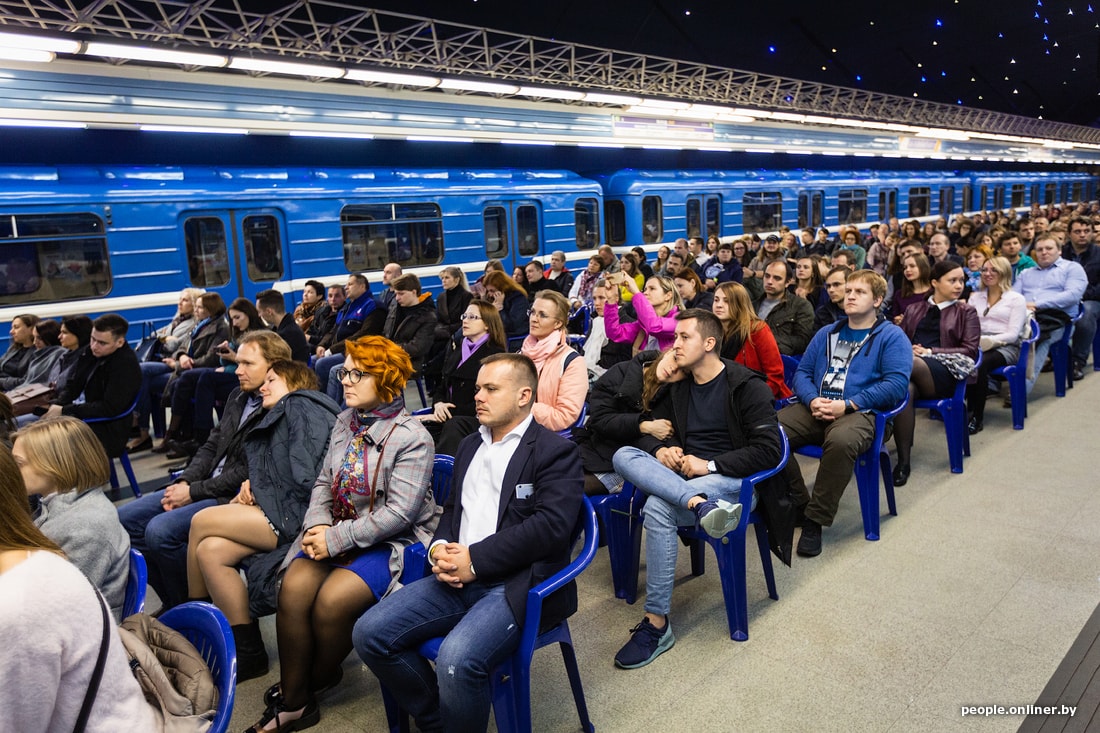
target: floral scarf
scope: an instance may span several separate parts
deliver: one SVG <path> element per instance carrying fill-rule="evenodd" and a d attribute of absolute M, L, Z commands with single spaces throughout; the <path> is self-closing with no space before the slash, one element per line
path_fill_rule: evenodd
<path fill-rule="evenodd" d="M 352 494 L 369 496 L 368 511 L 373 512 L 374 496 L 373 490 L 382 461 L 382 452 L 386 441 L 396 426 L 396 421 L 378 444 L 378 458 L 371 474 L 367 462 L 370 452 L 367 446 L 375 444 L 368 434 L 375 422 L 396 417 L 405 409 L 403 394 L 392 401 L 369 411 L 353 411 L 350 426 L 353 435 L 349 442 L 340 466 L 335 475 L 332 487 L 333 503 L 332 513 L 334 522 L 357 519 L 359 515 L 352 500 Z"/>

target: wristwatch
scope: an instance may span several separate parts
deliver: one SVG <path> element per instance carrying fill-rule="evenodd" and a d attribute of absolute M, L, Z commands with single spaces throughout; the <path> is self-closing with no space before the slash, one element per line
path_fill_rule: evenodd
<path fill-rule="evenodd" d="M 717 473 L 718 471 L 715 461 L 711 460 L 707 462 L 707 470 L 709 474 Z"/>
<path fill-rule="evenodd" d="M 858 411 L 852 402 L 848 400 L 845 400 L 845 414 L 852 414 Z"/>

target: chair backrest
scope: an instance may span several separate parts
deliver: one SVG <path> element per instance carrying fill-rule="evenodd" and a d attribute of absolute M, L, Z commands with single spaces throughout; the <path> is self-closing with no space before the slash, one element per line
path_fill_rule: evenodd
<path fill-rule="evenodd" d="M 584 402 L 577 418 L 573 424 L 562 430 L 556 431 L 559 436 L 566 438 L 571 438 L 573 428 L 574 429 L 583 426 L 587 419 L 588 403 Z"/>
<path fill-rule="evenodd" d="M 784 371 L 784 382 L 788 388 L 792 388 L 793 377 L 800 363 L 800 359 L 796 357 L 783 354 L 785 355 L 781 355 Z"/>
<path fill-rule="evenodd" d="M 218 691 L 217 711 L 208 733 L 225 733 L 229 728 L 235 699 L 237 658 L 231 629 L 224 615 L 212 604 L 201 602 L 189 602 L 174 607 L 160 616 L 159 621 L 179 632 L 193 644 L 207 663 Z"/>
<path fill-rule="evenodd" d="M 137 408 L 138 402 L 141 396 L 141 390 L 139 389 L 130 406 L 122 413 L 118 415 L 109 417 L 98 417 L 84 418 L 83 421 L 88 424 L 103 422 L 108 422 L 118 420 L 128 416 Z"/>
<path fill-rule="evenodd" d="M 437 454 L 434 460 L 432 476 L 432 490 L 434 499 L 437 505 L 441 506 L 446 502 L 451 486 L 454 467 L 454 457 L 443 454 Z"/>
<path fill-rule="evenodd" d="M 148 577 L 147 565 L 141 552 L 131 547 L 129 552 L 130 566 L 125 592 L 122 614 L 123 619 L 137 613 L 144 612 L 145 600 L 147 591 Z"/>

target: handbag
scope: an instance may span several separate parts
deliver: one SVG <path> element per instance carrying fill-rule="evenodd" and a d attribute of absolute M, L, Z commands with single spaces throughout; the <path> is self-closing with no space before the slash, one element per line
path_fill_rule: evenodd
<path fill-rule="evenodd" d="M 152 321 L 148 321 L 143 324 L 142 330 L 143 336 L 136 348 L 134 350 L 139 362 L 158 362 L 161 358 L 161 353 L 162 342 L 159 336 L 157 336 Z"/>

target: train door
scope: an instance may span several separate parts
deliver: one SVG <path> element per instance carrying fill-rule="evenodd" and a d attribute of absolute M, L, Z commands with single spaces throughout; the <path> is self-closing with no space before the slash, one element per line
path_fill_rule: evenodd
<path fill-rule="evenodd" d="M 798 212 L 798 224 L 799 228 L 811 227 L 815 229 L 820 228 L 823 222 L 823 191 L 817 190 L 815 191 L 804 191 L 799 193 Z"/>
<path fill-rule="evenodd" d="M 687 238 L 700 237 L 705 239 L 711 235 L 721 236 L 721 200 L 719 195 L 692 195 L 688 197 L 686 210 Z"/>
<path fill-rule="evenodd" d="M 207 210 L 186 212 L 181 220 L 189 279 L 192 286 L 219 293 L 227 304 L 237 297 L 253 299 L 258 292 L 269 288 L 286 276 L 284 254 L 284 225 L 281 212 L 269 209 L 251 210 Z"/>
<path fill-rule="evenodd" d="M 939 216 L 940 216 L 950 221 L 950 219 L 954 213 L 955 199 L 955 190 L 954 186 L 941 186 L 939 193 Z"/>
<path fill-rule="evenodd" d="M 888 221 L 893 218 L 897 217 L 897 190 L 892 188 L 888 188 L 879 190 L 879 215 L 880 221 Z"/>
<path fill-rule="evenodd" d="M 490 201 L 483 209 L 484 238 L 486 258 L 500 260 L 509 276 L 516 266 L 523 267 L 532 259 L 538 257 L 542 249 L 542 237 L 541 214 L 539 202 L 531 200 Z"/>

